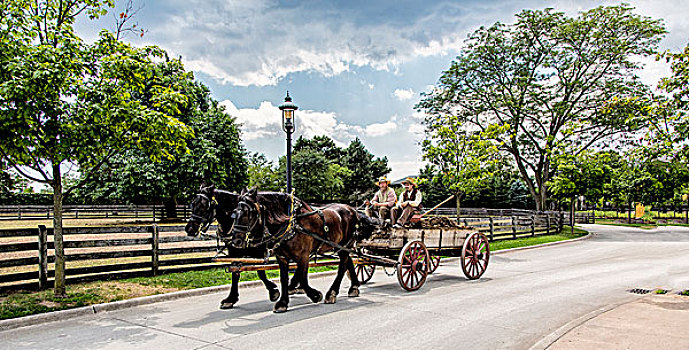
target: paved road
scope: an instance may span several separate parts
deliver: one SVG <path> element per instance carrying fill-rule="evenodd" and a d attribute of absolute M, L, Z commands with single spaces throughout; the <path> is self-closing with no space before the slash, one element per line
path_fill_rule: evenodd
<path fill-rule="evenodd" d="M 557 246 L 512 252 L 492 256 L 488 270 L 482 279 L 475 281 L 464 280 L 456 261 L 445 262 L 420 291 L 409 293 L 399 287 L 395 277 L 387 277 L 379 268 L 370 284 L 362 288 L 360 298 L 346 298 L 346 282 L 336 305 L 310 304 L 304 296 L 293 297 L 288 314 L 273 314 L 263 288 L 242 289 L 239 307 L 233 310 L 218 310 L 217 306 L 224 293 L 195 297 L 104 313 L 53 323 L 16 329 L 0 333 L 0 349 L 7 349 L 369 349 L 497 349 L 527 349 L 573 320 L 612 305 L 632 301 L 640 296 L 626 292 L 632 288 L 661 288 L 677 290 L 689 288 L 689 228 L 665 228 L 650 230 L 591 225 L 586 227 L 596 234 L 591 239 Z M 331 277 L 312 281 L 316 287 L 325 291 Z"/>

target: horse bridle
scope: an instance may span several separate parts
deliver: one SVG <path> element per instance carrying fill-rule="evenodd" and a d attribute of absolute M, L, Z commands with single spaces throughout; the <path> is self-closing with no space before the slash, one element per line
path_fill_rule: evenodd
<path fill-rule="evenodd" d="M 248 244 L 249 234 L 261 221 L 261 212 L 259 204 L 255 203 L 252 205 L 247 202 L 247 198 L 244 196 L 240 196 L 237 206 L 231 215 L 233 222 L 230 232 L 231 237 L 238 237 L 233 240 L 235 245 L 240 244 L 244 246 Z M 249 225 L 238 224 L 238 220 L 245 211 L 249 217 Z"/>
<path fill-rule="evenodd" d="M 206 199 L 206 216 L 197 215 L 192 212 L 190 218 L 190 222 L 199 222 L 199 228 L 197 234 L 201 232 L 205 233 L 208 229 L 215 218 L 215 207 L 217 206 L 217 202 L 214 196 L 210 198 L 204 194 L 198 193 L 195 200 L 201 198 Z"/>

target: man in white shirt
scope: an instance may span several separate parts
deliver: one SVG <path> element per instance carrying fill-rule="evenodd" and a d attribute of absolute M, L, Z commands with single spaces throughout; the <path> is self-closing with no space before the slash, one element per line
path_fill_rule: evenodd
<path fill-rule="evenodd" d="M 386 220 L 395 203 L 395 191 L 389 187 L 390 181 L 385 177 L 381 177 L 376 184 L 379 188 L 379 189 L 371 200 L 365 202 L 366 207 L 365 212 L 367 216 L 372 217 L 377 214 L 377 216 L 382 220 Z M 394 217 L 392 217 L 392 218 L 394 222 Z"/>
<path fill-rule="evenodd" d="M 421 209 L 422 196 L 421 191 L 417 189 L 417 186 L 413 178 L 407 178 L 401 182 L 405 189 L 404 191 L 400 193 L 399 198 L 397 202 L 397 206 L 393 209 L 392 214 L 393 227 L 401 227 L 407 223 L 412 215 L 419 213 Z M 395 220 L 398 216 L 400 219 Z"/>

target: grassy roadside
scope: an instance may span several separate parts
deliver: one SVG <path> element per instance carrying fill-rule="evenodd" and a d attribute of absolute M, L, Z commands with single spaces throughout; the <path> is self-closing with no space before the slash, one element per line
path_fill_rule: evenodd
<path fill-rule="evenodd" d="M 220 268 L 208 270 L 169 274 L 153 277 L 143 277 L 111 281 L 101 281 L 71 285 L 67 286 L 68 299 L 55 299 L 52 290 L 37 292 L 19 292 L 0 296 L 0 319 L 7 319 L 48 312 L 151 295 L 167 293 L 176 291 L 231 284 L 231 276 Z M 565 225 L 564 234 L 523 238 L 506 241 L 491 242 L 491 251 L 501 250 L 572 239 L 586 235 L 586 231 L 575 228 L 575 235 L 569 234 L 570 228 Z M 244 272 L 241 281 L 258 280 L 256 272 Z M 309 272 L 319 272 L 337 269 L 335 265 L 322 267 L 311 268 Z M 267 271 L 268 278 L 275 278 L 279 276 L 278 271 Z"/>

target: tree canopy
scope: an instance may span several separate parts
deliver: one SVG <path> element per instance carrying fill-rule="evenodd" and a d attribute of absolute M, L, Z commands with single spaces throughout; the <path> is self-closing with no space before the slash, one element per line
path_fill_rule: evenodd
<path fill-rule="evenodd" d="M 155 80 L 156 61 L 164 57 L 163 51 L 156 47 L 137 48 L 117 40 L 111 33 L 103 32 L 95 43 L 87 44 L 76 35 L 73 25 L 77 16 L 85 14 L 93 18 L 104 14 L 107 8 L 114 5 L 112 0 L 79 0 L 59 2 L 47 1 L 8 0 L 0 3 L 0 117 L 0 157 L 25 178 L 47 184 L 53 188 L 55 247 L 56 262 L 55 273 L 55 296 L 65 296 L 64 253 L 62 234 L 62 194 L 71 192 L 74 187 L 63 189 L 63 173 L 70 164 L 78 166 L 84 180 L 97 173 L 108 160 L 125 149 L 139 149 L 154 159 L 171 158 L 174 154 L 186 151 L 186 138 L 192 135 L 192 131 L 176 118 L 188 99 L 173 85 L 164 85 Z M 136 97 L 149 93 L 149 106 Z M 146 84 L 153 84 L 153 88 L 147 91 Z"/>
<path fill-rule="evenodd" d="M 193 130 L 194 136 L 187 141 L 189 151 L 174 158 L 154 161 L 143 151 L 136 149 L 126 150 L 114 156 L 98 174 L 78 194 L 93 198 L 106 198 L 111 201 L 145 203 L 161 201 L 166 204 L 168 217 L 176 217 L 175 207 L 179 200 L 185 200 L 197 190 L 202 183 L 212 183 L 220 188 L 237 191 L 247 184 L 247 161 L 245 151 L 240 139 L 240 131 L 234 118 L 226 113 L 223 107 L 211 97 L 210 90 L 204 85 L 194 80 L 193 75 L 186 72 L 179 61 L 167 58 L 157 64 L 153 82 L 145 86 L 144 93 L 137 97 L 145 104 L 151 106 L 156 102 L 151 99 L 157 84 L 177 86 L 180 92 L 186 96 L 188 102 L 179 110 L 178 119 Z"/>
<path fill-rule="evenodd" d="M 458 57 L 442 75 L 434 90 L 426 96 L 416 107 L 426 113 L 426 125 L 433 125 L 454 116 L 458 126 L 472 132 L 478 131 L 481 139 L 492 142 L 502 155 L 511 158 L 539 209 L 544 209 L 548 196 L 548 183 L 554 172 L 553 155 L 558 150 L 576 155 L 595 145 L 610 142 L 612 136 L 637 130 L 643 124 L 638 115 L 625 113 L 605 114 L 600 111 L 614 99 L 648 98 L 649 89 L 639 81 L 635 73 L 641 68 L 637 58 L 653 54 L 665 31 L 660 21 L 635 14 L 628 5 L 598 7 L 571 17 L 551 9 L 523 11 L 516 16 L 517 22 L 509 25 L 498 23 L 486 28 L 482 27 L 470 35 Z M 629 141 L 624 138 L 616 138 L 618 143 Z"/>

